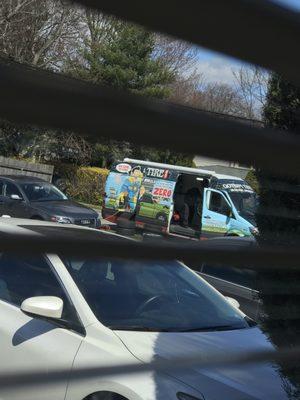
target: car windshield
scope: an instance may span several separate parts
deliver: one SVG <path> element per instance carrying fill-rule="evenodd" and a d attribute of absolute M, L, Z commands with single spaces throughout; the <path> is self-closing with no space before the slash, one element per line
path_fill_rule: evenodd
<path fill-rule="evenodd" d="M 100 322 L 112 329 L 119 330 L 164 331 L 180 332 L 193 331 L 206 331 L 242 329 L 250 326 L 241 313 L 229 304 L 227 300 L 204 281 L 179 262 L 150 262 L 130 260 L 106 259 L 84 260 L 62 257 L 63 261 L 92 310 Z"/>
<path fill-rule="evenodd" d="M 67 200 L 67 196 L 65 195 L 58 189 L 53 185 L 49 183 L 43 182 L 34 182 L 30 183 L 25 183 L 21 184 L 21 187 L 25 193 L 29 201 L 58 201 Z"/>

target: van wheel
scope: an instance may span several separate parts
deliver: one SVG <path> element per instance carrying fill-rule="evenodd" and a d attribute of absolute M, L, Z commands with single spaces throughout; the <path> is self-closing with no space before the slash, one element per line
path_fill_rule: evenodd
<path fill-rule="evenodd" d="M 133 236 L 135 233 L 136 226 L 135 225 L 135 221 L 124 219 L 118 219 L 117 222 L 116 232 L 121 235 L 126 236 Z"/>
<path fill-rule="evenodd" d="M 135 229 L 135 221 L 130 220 L 126 219 L 120 219 L 122 218 L 118 219 L 116 223 L 118 228 L 129 229 Z"/>
<path fill-rule="evenodd" d="M 119 228 L 117 227 L 116 229 L 116 233 L 120 234 L 118 235 L 127 236 L 134 236 L 135 234 L 135 229 Z"/>

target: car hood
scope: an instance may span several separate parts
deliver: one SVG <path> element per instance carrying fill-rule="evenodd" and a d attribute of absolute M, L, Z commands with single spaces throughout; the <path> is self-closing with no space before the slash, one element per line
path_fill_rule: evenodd
<path fill-rule="evenodd" d="M 202 355 L 200 359 L 204 360 L 217 352 L 221 357 L 233 354 L 262 350 L 269 350 L 273 348 L 265 336 L 258 328 L 250 328 L 240 330 L 216 332 L 170 333 L 139 332 L 117 331 L 116 333 L 128 349 L 135 357 L 144 362 L 160 359 L 170 359 L 174 357 L 182 357 L 195 356 L 196 352 Z M 234 400 L 281 400 L 288 399 L 282 379 L 275 366 L 266 363 L 262 364 L 244 366 L 238 365 L 228 368 L 224 367 L 204 368 L 194 367 L 170 371 L 168 374 L 201 392 L 206 400 L 220 400 L 220 398 Z"/>
<path fill-rule="evenodd" d="M 72 218 L 97 218 L 98 214 L 93 210 L 78 203 L 70 200 L 64 200 L 60 201 L 56 201 L 34 202 L 31 203 L 32 207 L 43 211 L 51 215 L 64 216 Z"/>

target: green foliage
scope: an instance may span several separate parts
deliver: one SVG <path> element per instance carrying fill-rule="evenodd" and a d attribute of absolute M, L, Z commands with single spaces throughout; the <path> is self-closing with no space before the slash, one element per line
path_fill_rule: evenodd
<path fill-rule="evenodd" d="M 155 162 L 165 163 L 169 164 L 189 167 L 193 167 L 193 156 L 180 153 L 173 152 L 169 150 L 161 150 L 154 148 L 142 146 L 135 146 L 132 156 L 133 158 L 145 160 Z"/>
<path fill-rule="evenodd" d="M 283 244 L 284 240 L 288 244 L 297 243 L 299 240 L 299 221 L 295 218 L 290 217 L 289 214 L 299 215 L 300 207 L 300 197 L 298 192 L 293 190 L 300 182 L 297 177 L 275 176 L 273 174 L 262 171 L 258 171 L 258 178 L 260 182 L 261 192 L 261 204 L 262 210 L 258 214 L 257 219 L 260 226 L 260 230 L 263 238 Z M 273 74 L 270 78 L 266 104 L 264 108 L 264 120 L 266 125 L 281 130 L 284 135 L 286 130 L 300 135 L 300 89 L 285 80 L 277 74 Z M 265 215 L 264 211 L 268 208 L 276 211 L 274 215 Z M 271 237 L 269 233 L 271 228 L 274 233 Z M 289 186 L 292 190 L 286 190 Z"/>
<path fill-rule="evenodd" d="M 299 190 L 300 180 L 296 177 L 279 176 L 263 171 L 258 171 L 258 178 L 260 186 L 260 205 L 257 215 L 257 221 L 260 234 L 260 241 L 269 245 L 277 246 L 284 245 L 292 245 L 299 246 L 300 236 L 300 197 Z M 287 345 L 292 347 L 299 345 L 300 331 L 300 304 L 298 283 L 300 278 L 298 270 L 273 270 L 259 271 L 258 276 L 259 287 L 265 315 L 262 326 L 275 346 Z M 274 73 L 270 79 L 266 105 L 264 109 L 264 118 L 266 125 L 281 130 L 284 136 L 286 130 L 300 135 L 300 90 Z M 290 390 L 289 399 L 300 399 L 300 370 L 294 366 L 289 368 L 285 364 L 280 369 L 285 382 L 291 381 L 294 385 Z"/>
<path fill-rule="evenodd" d="M 132 149 L 129 143 L 124 141 L 123 142 L 111 140 L 104 138 L 101 141 L 93 144 L 92 147 L 93 148 L 92 157 L 90 161 L 92 165 L 99 166 L 103 168 L 110 168 L 113 163 L 119 160 L 123 160 L 126 157 L 130 157 L 132 153 Z"/>
<path fill-rule="evenodd" d="M 7 157 L 14 156 L 18 154 L 18 147 L 19 131 L 18 126 L 10 123 L 4 120 L 0 120 L 0 154 Z"/>
<path fill-rule="evenodd" d="M 95 167 L 80 167 L 69 164 L 57 163 L 55 166 L 55 175 L 57 179 L 59 177 L 58 186 L 72 199 L 97 206 L 101 206 L 104 190 L 105 183 L 109 170 Z"/>
<path fill-rule="evenodd" d="M 139 26 L 109 18 L 98 20 L 96 14 L 87 14 L 87 20 L 90 32 L 90 36 L 80 53 L 80 57 L 69 61 L 68 72 L 79 78 L 139 94 L 145 96 L 163 99 L 170 96 L 170 85 L 176 78 L 175 73 L 167 64 L 160 59 L 153 56 L 155 42 L 153 34 Z M 112 141 L 103 139 L 94 145 L 92 164 L 108 167 L 115 161 L 132 156 L 136 158 L 160 162 L 179 163 L 186 166 L 191 164 L 191 158 L 181 154 L 175 154 L 168 151 L 163 151 L 123 142 Z"/>
<path fill-rule="evenodd" d="M 270 79 L 268 88 L 268 92 L 264 109 L 264 120 L 266 125 L 283 130 L 298 131 L 300 130 L 300 88 L 294 86 L 280 77 L 279 75 L 273 74 Z"/>
<path fill-rule="evenodd" d="M 159 98 L 166 98 L 169 94 L 169 90 L 168 85 L 174 81 L 174 74 L 159 60 L 153 58 L 152 55 L 155 44 L 153 34 L 138 26 L 131 24 L 117 21 L 111 18 L 105 24 L 101 24 L 93 27 L 94 31 L 91 39 L 87 41 L 82 53 L 81 64 L 77 65 L 80 59 L 76 59 L 76 64 L 72 63 L 69 64 L 70 72 L 81 78 L 98 83 L 105 84 L 109 86 L 147 96 Z"/>
<path fill-rule="evenodd" d="M 250 170 L 247 175 L 245 179 L 246 182 L 253 188 L 256 193 L 260 193 L 258 192 L 260 191 L 259 184 L 255 170 Z"/>

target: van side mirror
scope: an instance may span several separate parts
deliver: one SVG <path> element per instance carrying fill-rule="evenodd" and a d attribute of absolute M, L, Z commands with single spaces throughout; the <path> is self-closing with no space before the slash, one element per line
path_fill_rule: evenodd
<path fill-rule="evenodd" d="M 63 307 L 63 300 L 58 297 L 52 296 L 37 296 L 35 297 L 27 298 L 22 302 L 21 307 L 22 311 L 31 315 L 55 319 L 59 319 L 62 317 Z"/>
<path fill-rule="evenodd" d="M 226 210 L 226 215 L 228 218 L 232 218 L 233 216 L 233 212 L 231 208 L 231 207 L 228 206 Z"/>

